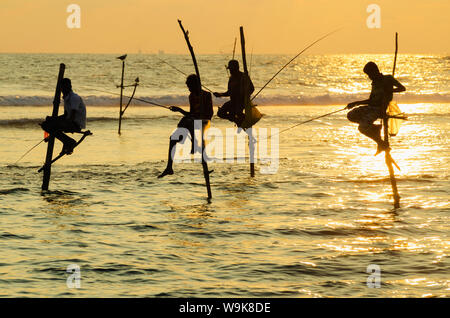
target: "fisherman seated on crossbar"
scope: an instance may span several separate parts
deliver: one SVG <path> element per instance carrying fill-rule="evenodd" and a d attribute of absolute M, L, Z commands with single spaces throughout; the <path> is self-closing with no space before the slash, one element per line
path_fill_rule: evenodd
<path fill-rule="evenodd" d="M 351 122 L 360 123 L 358 128 L 360 132 L 373 140 L 378 144 L 375 156 L 381 152 L 389 149 L 388 143 L 381 138 L 381 131 L 382 125 L 377 125 L 373 123 L 378 119 L 382 119 L 386 117 L 386 111 L 389 104 L 392 101 L 394 92 L 402 92 L 407 89 L 391 75 L 383 75 L 379 70 L 377 65 L 373 62 L 369 62 L 364 66 L 364 71 L 372 81 L 372 88 L 369 99 L 360 101 L 356 101 L 348 104 L 346 108 L 350 109 L 356 106 L 364 105 L 352 110 L 347 115 L 347 117 Z"/>
<path fill-rule="evenodd" d="M 56 117 L 47 116 L 45 121 L 40 126 L 47 132 L 52 135 L 63 143 L 62 153 L 71 154 L 77 142 L 72 138 L 68 137 L 64 132 L 74 133 L 75 132 L 81 132 L 81 129 L 84 129 L 86 125 L 86 107 L 81 97 L 72 91 L 71 80 L 68 78 L 64 78 L 61 82 L 61 90 L 63 94 L 64 104 L 64 114 Z"/>
<path fill-rule="evenodd" d="M 231 75 L 228 82 L 228 89 L 225 93 L 214 92 L 214 97 L 224 97 L 229 96 L 230 100 L 219 107 L 217 115 L 221 118 L 230 120 L 240 126 L 245 117 L 244 113 L 245 105 L 245 92 L 249 97 L 254 91 L 254 87 L 251 79 L 247 77 L 248 88 L 244 88 L 244 78 L 245 74 L 239 70 L 239 62 L 236 60 L 230 60 L 227 67 L 229 70 Z"/>
<path fill-rule="evenodd" d="M 190 109 L 189 113 L 179 107 L 173 106 L 169 107 L 171 111 L 183 113 L 184 117 L 179 122 L 177 126 L 179 128 L 184 128 L 188 130 L 190 134 L 192 143 L 191 152 L 193 155 L 195 142 L 194 121 L 197 120 L 202 120 L 202 130 L 209 122 L 213 115 L 212 97 L 210 93 L 202 89 L 197 75 L 192 74 L 187 77 L 186 84 L 190 92 L 189 99 Z M 171 175 L 174 173 L 172 168 L 173 162 L 173 157 L 175 153 L 173 150 L 176 144 L 185 140 L 187 136 L 183 136 L 182 134 L 174 133 L 170 138 L 167 167 L 157 178 L 161 178 L 167 175 Z"/>

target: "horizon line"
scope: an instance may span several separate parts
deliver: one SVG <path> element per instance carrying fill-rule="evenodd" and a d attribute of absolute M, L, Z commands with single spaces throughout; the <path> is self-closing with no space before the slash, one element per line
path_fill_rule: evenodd
<path fill-rule="evenodd" d="M 63 54 L 100 54 L 109 55 L 124 54 L 124 52 L 27 52 L 15 51 L 17 52 L 9 51 L 0 52 L 0 54 Z M 303 55 L 373 55 L 392 54 L 392 52 L 379 52 L 373 53 L 369 52 L 335 53 L 306 53 Z M 187 53 L 159 52 L 125 52 L 125 53 L 129 54 L 138 55 L 191 55 Z M 400 52 L 397 54 L 418 55 L 449 55 L 450 52 Z M 277 53 L 273 52 L 271 53 L 253 53 L 253 55 L 287 55 L 298 54 L 296 53 Z M 209 53 L 197 53 L 197 55 L 232 55 L 229 53 L 217 52 L 213 53 L 211 52 Z"/>

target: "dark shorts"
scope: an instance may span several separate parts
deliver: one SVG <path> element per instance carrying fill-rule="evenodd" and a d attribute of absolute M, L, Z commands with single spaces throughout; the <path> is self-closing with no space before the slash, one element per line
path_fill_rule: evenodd
<path fill-rule="evenodd" d="M 42 128 L 50 134 L 58 132 L 70 132 L 68 133 L 78 132 L 81 130 L 79 126 L 75 123 L 71 121 L 66 119 L 64 115 L 62 115 L 55 118 L 48 116 L 47 116 L 45 121 L 41 124 Z"/>
<path fill-rule="evenodd" d="M 188 130 L 192 140 L 192 136 L 194 136 L 195 120 L 194 118 L 185 116 L 179 122 L 177 126 L 179 128 L 184 128 Z M 202 120 L 202 126 L 203 128 L 208 124 L 209 120 L 203 119 Z M 196 120 L 200 120 L 202 119 L 198 119 Z"/>
<path fill-rule="evenodd" d="M 360 106 L 348 112 L 347 117 L 351 122 L 359 123 L 360 124 L 364 126 L 370 125 L 374 123 L 373 122 L 382 117 L 380 110 L 378 108 L 369 106 Z"/>

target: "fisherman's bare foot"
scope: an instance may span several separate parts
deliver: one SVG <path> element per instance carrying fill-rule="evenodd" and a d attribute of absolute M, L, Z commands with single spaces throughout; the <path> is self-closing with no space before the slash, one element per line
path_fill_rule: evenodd
<path fill-rule="evenodd" d="M 69 155 L 73 153 L 73 149 L 74 149 L 76 145 L 76 141 L 74 140 L 70 141 L 72 142 L 68 142 L 63 145 L 63 147 L 62 152 L 67 155 Z"/>
<path fill-rule="evenodd" d="M 158 177 L 158 178 L 162 178 L 167 175 L 173 175 L 174 173 L 172 168 L 166 168 Z"/>

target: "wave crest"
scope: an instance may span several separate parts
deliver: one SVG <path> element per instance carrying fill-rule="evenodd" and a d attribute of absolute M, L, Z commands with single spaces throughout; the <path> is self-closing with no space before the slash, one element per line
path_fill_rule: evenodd
<path fill-rule="evenodd" d="M 356 94 L 326 94 L 313 96 L 301 95 L 271 95 L 259 96 L 253 101 L 259 105 L 344 105 L 351 101 L 367 98 L 368 93 L 360 93 Z M 53 98 L 50 96 L 0 96 L 0 106 L 48 106 L 52 104 Z M 406 93 L 400 95 L 396 95 L 395 98 L 399 103 L 418 103 L 423 102 L 450 103 L 450 94 L 428 94 Z M 172 105 L 181 106 L 189 104 L 187 95 L 173 94 L 175 95 L 153 96 L 137 96 L 140 100 L 145 100 L 167 106 Z M 86 95 L 82 97 L 87 106 L 113 106 L 118 105 L 118 97 L 107 96 L 103 95 Z M 133 100 L 132 104 L 142 106 L 152 106 L 142 101 Z M 220 99 L 215 99 L 213 103 L 217 106 L 222 104 L 226 100 Z"/>

